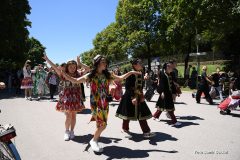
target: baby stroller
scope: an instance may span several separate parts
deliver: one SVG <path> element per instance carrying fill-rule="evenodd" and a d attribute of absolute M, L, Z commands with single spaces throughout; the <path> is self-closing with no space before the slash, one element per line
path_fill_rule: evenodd
<path fill-rule="evenodd" d="M 223 101 L 219 104 L 218 108 L 220 108 L 220 114 L 230 114 L 231 112 L 231 110 L 233 110 L 237 108 L 238 105 L 239 107 L 240 103 L 240 90 L 236 91 L 235 91 Z"/>

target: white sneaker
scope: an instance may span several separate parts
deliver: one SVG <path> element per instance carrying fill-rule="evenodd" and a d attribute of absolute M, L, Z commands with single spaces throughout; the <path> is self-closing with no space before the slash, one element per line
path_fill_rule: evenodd
<path fill-rule="evenodd" d="M 152 119 L 158 122 L 160 122 L 160 119 L 158 118 L 154 118 Z"/>
<path fill-rule="evenodd" d="M 172 125 L 174 126 L 179 126 L 183 123 L 177 122 L 174 124 Z"/>
<path fill-rule="evenodd" d="M 70 138 L 71 140 L 75 138 L 74 131 L 70 131 L 69 134 L 70 134 Z"/>
<path fill-rule="evenodd" d="M 98 141 L 94 141 L 93 138 L 90 142 L 91 147 L 94 152 L 103 152 L 103 148 L 100 148 L 97 142 Z"/>
<path fill-rule="evenodd" d="M 69 131 L 65 131 L 64 138 L 65 141 L 69 141 L 70 139 L 70 135 Z"/>
<path fill-rule="evenodd" d="M 146 138 L 150 138 L 155 136 L 156 134 L 152 132 L 147 132 L 149 133 L 143 133 L 143 137 Z"/>
<path fill-rule="evenodd" d="M 28 98 L 29 97 L 25 96 L 25 99 L 28 100 Z"/>

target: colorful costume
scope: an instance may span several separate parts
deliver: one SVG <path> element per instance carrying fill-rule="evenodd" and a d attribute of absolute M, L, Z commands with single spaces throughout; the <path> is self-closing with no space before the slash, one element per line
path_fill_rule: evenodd
<path fill-rule="evenodd" d="M 82 111 L 85 107 L 83 103 L 82 97 L 81 94 L 81 84 L 74 84 L 64 79 L 62 81 L 62 85 L 63 89 L 62 90 L 59 94 L 59 100 L 56 106 L 56 110 L 64 112 L 78 112 Z M 77 78 L 81 76 L 81 75 L 79 72 L 75 78 Z"/>
<path fill-rule="evenodd" d="M 24 68 L 23 66 L 23 73 L 24 77 L 21 83 L 21 89 L 26 89 L 33 88 L 33 81 L 31 76 L 32 76 L 30 68 L 28 71 L 25 66 Z"/>
<path fill-rule="evenodd" d="M 96 115 L 97 127 L 105 126 L 107 125 L 107 121 L 109 109 L 109 103 L 107 100 L 107 96 L 109 92 L 109 88 L 110 80 L 109 80 L 103 75 L 96 75 L 95 77 L 91 78 L 90 85 L 91 90 L 90 97 L 90 102 L 92 114 L 95 118 Z"/>
<path fill-rule="evenodd" d="M 34 81 L 33 94 L 36 95 L 37 95 L 41 93 L 43 95 L 47 94 L 49 93 L 49 89 L 46 83 L 47 73 L 47 72 L 42 69 L 38 70 L 40 69 L 37 69 L 34 76 L 34 80 L 33 83 Z"/>
<path fill-rule="evenodd" d="M 125 86 L 126 90 L 121 100 L 118 108 L 116 112 L 116 117 L 118 117 L 123 120 L 122 128 L 125 132 L 129 130 L 129 124 L 130 120 L 138 120 L 142 129 L 143 133 L 149 133 L 150 129 L 148 125 L 146 120 L 151 118 L 152 116 L 151 112 L 148 107 L 145 101 L 144 102 L 143 89 L 143 74 L 139 75 L 133 75 L 129 76 L 126 80 Z M 136 104 L 132 104 L 132 100 L 136 98 Z"/>
<path fill-rule="evenodd" d="M 126 90 L 123 96 L 116 113 L 116 116 L 122 119 L 137 120 L 144 120 L 149 119 L 153 116 L 152 115 L 145 101 L 144 102 L 143 89 L 143 75 L 131 75 L 126 79 L 126 83 L 125 86 Z M 137 105 L 135 105 L 132 103 L 132 99 L 133 99 L 136 98 L 137 100 Z"/>

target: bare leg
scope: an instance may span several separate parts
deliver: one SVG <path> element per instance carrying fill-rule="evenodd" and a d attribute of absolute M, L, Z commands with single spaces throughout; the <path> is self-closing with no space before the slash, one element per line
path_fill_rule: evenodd
<path fill-rule="evenodd" d="M 29 97 L 33 96 L 32 95 L 32 91 L 31 88 L 27 90 L 29 90 Z"/>
<path fill-rule="evenodd" d="M 76 112 L 72 112 L 71 115 L 71 128 L 70 126 L 72 132 L 73 131 L 74 131 L 75 126 L 76 122 Z"/>
<path fill-rule="evenodd" d="M 67 113 L 66 111 L 65 116 L 66 114 L 65 127 L 66 131 L 70 131 L 69 130 L 71 123 L 71 117 L 72 119 L 71 115 L 72 117 L 71 113 Z"/>
<path fill-rule="evenodd" d="M 25 98 L 29 97 L 28 96 L 28 89 L 25 89 Z"/>
<path fill-rule="evenodd" d="M 98 130 L 95 131 L 94 138 L 93 136 L 94 141 L 98 141 L 98 140 L 100 136 L 103 131 L 104 129 L 105 131 L 106 126 L 102 126 L 96 129 Z"/>

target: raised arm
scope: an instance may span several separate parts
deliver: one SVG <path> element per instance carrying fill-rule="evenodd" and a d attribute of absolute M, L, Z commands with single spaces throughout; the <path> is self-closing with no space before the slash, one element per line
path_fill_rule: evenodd
<path fill-rule="evenodd" d="M 133 74 L 137 75 L 141 75 L 143 73 L 136 71 L 129 71 L 131 72 L 127 72 L 126 74 L 119 76 L 118 76 L 114 74 L 112 74 L 113 78 L 117 80 L 123 80 L 127 78 L 131 75 Z"/>
<path fill-rule="evenodd" d="M 61 75 L 62 72 L 61 71 L 57 66 L 58 65 L 56 65 L 50 60 L 49 59 L 45 53 L 43 59 L 46 60 L 46 61 L 56 72 L 60 77 Z"/>
<path fill-rule="evenodd" d="M 72 82 L 73 83 L 82 83 L 86 82 L 88 75 L 88 74 L 85 75 L 79 78 L 74 78 L 70 76 L 63 71 L 62 72 L 62 76 L 67 80 Z"/>
<path fill-rule="evenodd" d="M 83 64 L 80 60 L 80 56 L 77 56 L 77 63 L 80 69 L 84 69 L 84 73 L 86 73 L 90 71 L 90 67 L 85 64 Z"/>

